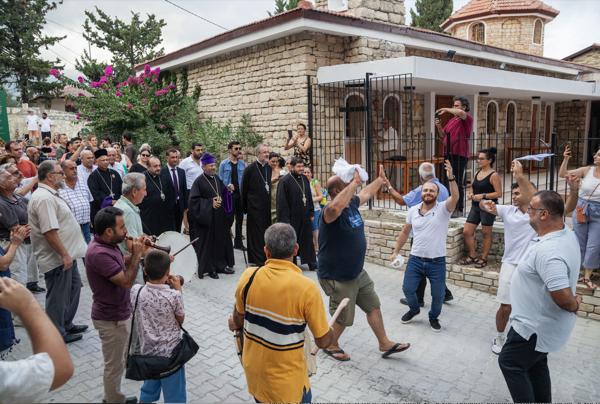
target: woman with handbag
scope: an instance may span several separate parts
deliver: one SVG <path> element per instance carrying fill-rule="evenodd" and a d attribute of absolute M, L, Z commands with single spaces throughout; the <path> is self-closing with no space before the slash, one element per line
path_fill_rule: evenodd
<path fill-rule="evenodd" d="M 568 171 L 568 164 L 571 157 L 571 150 L 567 144 L 563 155 L 564 159 L 559 172 L 559 177 L 564 178 L 570 173 L 581 179 L 579 193 L 579 197 L 576 210 L 576 215 L 573 219 L 573 229 L 579 242 L 585 270 L 584 276 L 579 278 L 579 282 L 583 282 L 590 290 L 596 290 L 597 286 L 592 281 L 593 270 L 600 268 L 600 155 L 600 148 L 593 157 L 594 163 L 592 166 L 578 168 L 577 170 Z"/>

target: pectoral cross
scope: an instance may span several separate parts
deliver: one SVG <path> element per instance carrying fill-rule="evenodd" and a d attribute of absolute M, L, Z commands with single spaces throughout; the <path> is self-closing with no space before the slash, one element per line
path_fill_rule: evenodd
<path fill-rule="evenodd" d="M 115 195 L 112 191 L 110 194 L 110 197 L 114 199 Z"/>
<path fill-rule="evenodd" d="M 302 199 L 303 201 L 305 207 L 306 205 L 306 200 L 307 200 L 305 195 L 304 194 Z"/>

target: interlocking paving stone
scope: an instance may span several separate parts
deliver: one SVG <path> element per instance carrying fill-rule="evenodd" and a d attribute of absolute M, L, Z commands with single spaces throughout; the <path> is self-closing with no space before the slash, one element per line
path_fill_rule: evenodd
<path fill-rule="evenodd" d="M 491 343 L 495 333 L 495 314 L 498 308 L 494 295 L 472 289 L 449 285 L 456 299 L 449 304 L 444 304 L 440 318 L 442 330 L 438 335 L 430 330 L 428 320 L 431 298 L 426 294 L 426 306 L 412 323 L 403 326 L 399 318 L 409 309 L 401 304 L 403 272 L 387 267 L 367 264 L 365 268 L 373 280 L 382 304 L 381 308 L 388 338 L 397 342 L 411 342 L 411 349 L 383 360 L 375 336 L 368 325 L 365 314 L 358 309 L 354 327 L 347 328 L 340 340 L 341 346 L 353 358 L 348 362 L 337 362 L 321 352 L 317 355 L 318 373 L 310 378 L 314 402 L 508 402 L 510 395 L 497 364 L 498 357 L 491 352 Z M 232 312 L 235 288 L 245 265 L 241 251 L 236 250 L 236 275 L 220 275 L 220 280 L 194 279 L 183 287 L 186 316 L 185 326 L 199 344 L 200 352 L 186 366 L 188 402 L 254 402 L 247 391 L 245 376 L 234 349 L 232 334 L 228 329 L 227 320 Z M 600 388 L 595 388 L 600 368 L 598 354 L 600 350 L 600 322 L 578 317 L 570 342 L 562 351 L 548 355 L 553 385 L 553 402 L 600 402 Z M 90 330 L 83 334 L 83 340 L 67 346 L 75 364 L 75 374 L 67 384 L 44 397 L 47 402 L 100 402 L 102 394 L 102 373 L 103 363 L 100 341 L 90 319 L 92 297 L 81 261 L 79 261 L 83 284 L 76 324 L 89 324 Z M 21 340 L 6 360 L 24 359 L 31 354 L 31 345 L 24 328 L 17 328 L 17 337 Z M 142 383 L 123 379 L 123 391 L 128 396 L 139 395 Z M 304 275 L 316 281 L 316 273 L 305 271 Z M 44 294 L 35 296 L 43 307 Z M 326 309 L 329 299 L 323 295 Z"/>

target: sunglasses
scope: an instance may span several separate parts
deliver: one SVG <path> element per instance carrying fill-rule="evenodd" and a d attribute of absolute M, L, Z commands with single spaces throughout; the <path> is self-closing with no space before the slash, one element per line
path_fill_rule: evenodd
<path fill-rule="evenodd" d="M 242 149 L 240 147 L 236 147 L 232 149 L 235 151 L 238 151 Z"/>
<path fill-rule="evenodd" d="M 147 154 L 141 154 L 142 157 L 148 157 L 151 155 Z"/>

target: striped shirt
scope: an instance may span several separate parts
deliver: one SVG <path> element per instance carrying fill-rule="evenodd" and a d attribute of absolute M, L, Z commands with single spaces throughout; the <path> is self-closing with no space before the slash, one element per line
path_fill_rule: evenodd
<path fill-rule="evenodd" d="M 83 166 L 83 164 L 77 166 L 77 174 L 78 178 L 83 180 L 86 185 L 87 185 L 87 181 L 91 173 L 88 171 L 87 167 Z M 97 170 L 97 165 L 93 165 L 92 168 L 92 173 L 96 168 Z"/>
<path fill-rule="evenodd" d="M 320 291 L 314 281 L 302 275 L 302 271 L 289 261 L 270 259 L 257 273 L 247 295 L 246 307 L 244 307 L 243 292 L 246 285 L 256 268 L 247 269 L 240 279 L 236 292 L 236 310 L 244 316 L 244 331 L 245 341 L 243 353 L 243 362 L 249 393 L 262 402 L 300 402 L 303 394 L 303 388 L 309 391 L 310 385 L 303 350 L 307 324 L 315 338 L 320 338 L 328 333 L 329 328 Z"/>
<path fill-rule="evenodd" d="M 76 219 L 79 224 L 86 224 L 90 222 L 90 203 L 94 200 L 90 192 L 86 182 L 79 178 L 73 190 L 67 185 L 62 189 L 59 190 L 59 195 L 67 201 Z"/>

